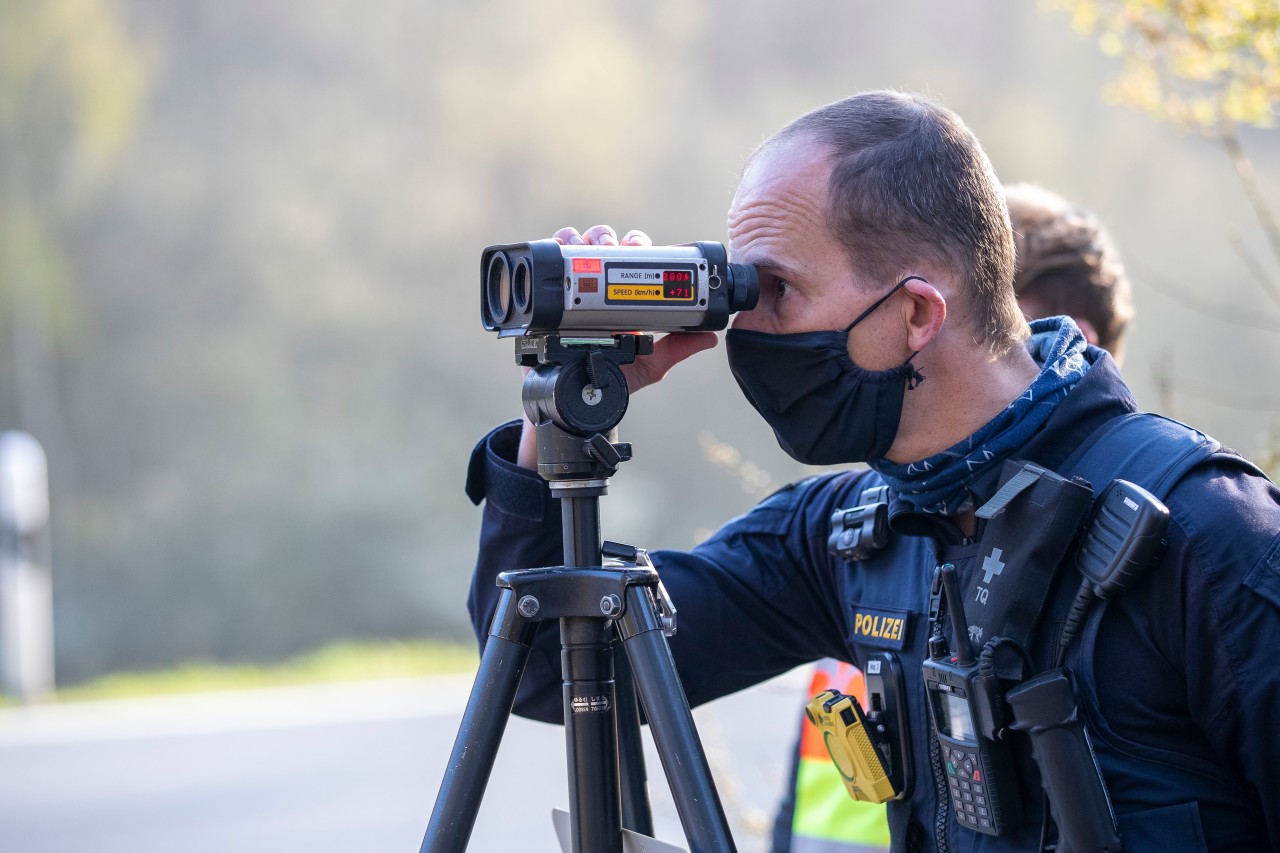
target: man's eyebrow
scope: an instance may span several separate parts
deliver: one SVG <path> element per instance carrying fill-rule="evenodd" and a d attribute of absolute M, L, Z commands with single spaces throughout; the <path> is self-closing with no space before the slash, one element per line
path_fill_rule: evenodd
<path fill-rule="evenodd" d="M 790 280 L 798 276 L 798 270 L 784 262 L 772 257 L 766 256 L 752 261 L 746 261 L 761 270 L 775 277 Z"/>

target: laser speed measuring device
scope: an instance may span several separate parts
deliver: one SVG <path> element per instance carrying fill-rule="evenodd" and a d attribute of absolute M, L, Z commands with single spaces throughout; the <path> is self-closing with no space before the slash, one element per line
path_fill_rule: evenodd
<path fill-rule="evenodd" d="M 487 247 L 481 257 L 481 315 L 484 328 L 505 337 L 521 335 L 591 333 L 713 331 L 726 328 L 730 314 L 755 307 L 759 294 L 758 276 L 754 266 L 728 263 L 727 251 L 721 243 L 705 242 L 663 247 L 562 245 L 552 239 Z"/>

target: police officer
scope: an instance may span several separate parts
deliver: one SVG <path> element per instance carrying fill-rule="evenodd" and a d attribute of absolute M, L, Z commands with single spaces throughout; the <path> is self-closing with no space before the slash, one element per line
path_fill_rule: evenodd
<path fill-rule="evenodd" d="M 1016 264 L 1013 284 L 1019 305 L 1026 318 L 1071 315 L 1088 342 L 1107 350 L 1119 366 L 1123 359 L 1126 334 L 1133 315 L 1131 287 L 1115 245 L 1097 218 L 1043 187 L 1025 182 L 1005 186 L 1004 191 L 1015 243 Z M 771 842 L 772 853 L 874 853 L 889 849 L 889 833 L 883 805 L 850 799 L 818 731 L 801 713 L 797 715 L 798 727 L 787 785 L 775 818 Z M 869 706 L 863 672 L 846 662 L 825 658 L 816 664 L 801 705 L 824 690 L 832 689 L 857 698 L 864 709 Z"/>
<path fill-rule="evenodd" d="M 1111 360 L 1066 317 L 1026 323 L 1014 299 L 1012 234 L 998 182 L 977 140 L 957 116 L 927 99 L 889 91 L 856 95 L 800 117 L 765 143 L 748 162 L 729 212 L 729 242 L 736 261 L 757 265 L 762 280 L 759 307 L 738 315 L 726 339 L 731 372 L 788 454 L 807 463 L 868 462 L 872 469 L 822 475 L 781 490 L 690 552 L 662 551 L 652 555 L 683 620 L 671 646 L 690 703 L 705 702 L 825 656 L 859 663 L 873 651 L 891 650 L 906 671 L 912 752 L 922 777 L 909 798 L 889 804 L 894 850 L 1036 850 L 1040 823 L 1036 782 L 1023 779 L 1027 818 L 997 838 L 958 825 L 937 763 L 920 670 L 927 653 L 929 582 L 939 562 L 955 564 L 963 585 L 982 563 L 976 510 L 995 493 L 1003 461 L 1015 457 L 1054 470 L 1135 404 Z M 1280 700 L 1280 492 L 1258 471 L 1231 454 L 1217 454 L 1186 475 L 1166 497 L 1172 519 L 1164 556 L 1127 591 L 1109 602 L 1102 619 L 1069 656 L 1127 848 L 1133 850 L 1260 850 L 1280 846 L 1280 739 L 1274 735 Z M 498 571 L 559 562 L 559 507 L 531 468 L 535 460 L 518 421 L 496 429 L 476 448 L 467 493 L 486 502 L 480 556 L 469 604 L 478 635 L 486 632 L 498 597 L 493 580 Z M 825 551 L 829 518 L 874 477 L 889 485 L 891 542 L 867 560 L 848 564 Z M 517 712 L 545 720 L 561 719 L 558 631 L 549 623 L 540 629 L 517 699 Z M 669 336 L 627 376 L 633 390 L 657 378 L 680 359 L 712 343 L 708 337 Z M 578 237 L 588 242 L 617 241 L 612 229 L 596 228 Z"/>

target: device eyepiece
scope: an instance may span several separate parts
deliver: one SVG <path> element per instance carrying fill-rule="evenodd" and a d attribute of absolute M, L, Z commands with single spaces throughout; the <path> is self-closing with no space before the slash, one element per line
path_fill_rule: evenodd
<path fill-rule="evenodd" d="M 755 265 L 730 263 L 726 268 L 726 278 L 729 286 L 730 304 L 730 312 L 749 311 L 755 308 L 759 299 L 759 276 Z"/>

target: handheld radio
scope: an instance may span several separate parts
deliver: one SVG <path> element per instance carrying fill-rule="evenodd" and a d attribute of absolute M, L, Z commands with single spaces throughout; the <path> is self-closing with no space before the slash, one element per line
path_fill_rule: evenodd
<path fill-rule="evenodd" d="M 923 676 L 931 714 L 957 820 L 962 825 L 988 835 L 999 835 L 1020 820 L 1021 804 L 1009 745 L 998 738 L 991 710 L 995 705 L 989 680 L 981 676 L 974 656 L 954 566 L 947 564 L 936 569 L 930 613 L 934 631 L 929 641 L 929 658 L 923 664 Z M 941 609 L 944 602 L 952 623 L 955 649 L 951 651 L 942 633 Z"/>

